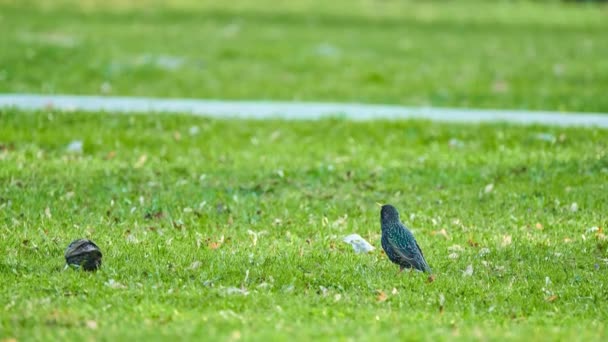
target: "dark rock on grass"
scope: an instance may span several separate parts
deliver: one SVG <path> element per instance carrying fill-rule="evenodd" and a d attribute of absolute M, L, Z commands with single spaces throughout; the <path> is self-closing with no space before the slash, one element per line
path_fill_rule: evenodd
<path fill-rule="evenodd" d="M 70 243 L 65 252 L 65 257 L 67 265 L 81 268 L 86 271 L 96 271 L 101 266 L 102 260 L 102 254 L 98 246 L 93 242 L 87 239 L 79 239 Z"/>

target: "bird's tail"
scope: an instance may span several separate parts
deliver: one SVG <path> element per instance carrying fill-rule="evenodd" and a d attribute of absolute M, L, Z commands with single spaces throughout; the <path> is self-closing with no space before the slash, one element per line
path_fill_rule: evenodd
<path fill-rule="evenodd" d="M 425 259 L 423 257 L 423 264 L 422 262 L 423 270 L 423 271 L 429 274 L 432 274 L 432 270 L 428 264 L 427 263 Z"/>

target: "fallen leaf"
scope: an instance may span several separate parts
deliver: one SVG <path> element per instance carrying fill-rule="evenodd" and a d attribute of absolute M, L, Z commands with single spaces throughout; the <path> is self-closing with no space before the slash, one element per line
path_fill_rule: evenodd
<path fill-rule="evenodd" d="M 596 237 L 600 240 L 606 240 L 607 238 L 605 234 L 603 234 L 603 230 L 602 227 L 599 227 L 599 229 L 596 234 Z"/>
<path fill-rule="evenodd" d="M 98 325 L 96 321 L 92 320 L 87 320 L 86 323 L 87 328 L 91 329 L 92 330 L 96 330 L 98 327 Z"/>
<path fill-rule="evenodd" d="M 216 242 L 210 242 L 208 246 L 210 249 L 214 250 L 220 247 L 220 244 Z"/>
<path fill-rule="evenodd" d="M 431 233 L 433 236 L 438 235 L 444 236 L 446 239 L 450 239 L 449 238 L 448 234 L 445 228 L 437 231 L 434 231 Z"/>
<path fill-rule="evenodd" d="M 173 133 L 173 137 L 175 141 L 180 141 L 181 139 L 181 133 L 178 131 L 176 131 Z"/>
<path fill-rule="evenodd" d="M 539 230 L 543 230 L 543 225 L 540 223 L 536 223 L 535 226 L 535 228 Z"/>
<path fill-rule="evenodd" d="M 380 290 L 378 290 L 377 293 L 377 301 L 379 302 L 383 302 L 387 300 L 388 298 L 388 297 L 384 291 Z"/>
<path fill-rule="evenodd" d="M 511 244 L 512 242 L 512 237 L 509 235 L 503 235 L 502 240 L 502 244 L 501 242 L 502 247 L 505 247 Z"/>
<path fill-rule="evenodd" d="M 474 247 L 478 247 L 479 245 L 478 243 L 471 239 L 470 238 L 467 242 L 469 246 Z"/>
<path fill-rule="evenodd" d="M 144 154 L 140 156 L 138 160 L 134 165 L 134 168 L 140 168 L 144 165 L 147 160 L 147 156 L 148 155 Z"/>
<path fill-rule="evenodd" d="M 238 331 L 233 331 L 231 334 L 230 340 L 233 341 L 239 340 L 241 338 L 241 334 L 240 331 L 236 330 Z"/>
<path fill-rule="evenodd" d="M 494 188 L 494 184 L 493 183 L 489 183 L 491 184 L 486 185 L 484 189 L 484 191 L 487 195 L 488 194 L 492 192 Z"/>
<path fill-rule="evenodd" d="M 427 282 L 430 283 L 434 282 L 436 278 L 434 274 L 433 276 L 432 274 L 427 278 Z"/>
<path fill-rule="evenodd" d="M 557 295 L 553 295 L 545 299 L 547 302 L 551 302 L 555 301 L 558 297 Z"/>
<path fill-rule="evenodd" d="M 492 85 L 492 91 L 499 94 L 508 92 L 509 90 L 509 85 L 506 81 L 502 80 L 496 80 L 498 81 L 494 81 Z"/>
<path fill-rule="evenodd" d="M 110 160 L 114 158 L 116 156 L 116 152 L 114 151 L 110 151 L 105 157 L 104 159 L 106 160 Z"/>

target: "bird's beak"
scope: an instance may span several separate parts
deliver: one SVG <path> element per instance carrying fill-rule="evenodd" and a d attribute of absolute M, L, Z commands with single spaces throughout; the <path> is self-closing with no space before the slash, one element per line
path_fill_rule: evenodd
<path fill-rule="evenodd" d="M 376 205 L 380 207 L 384 206 L 381 204 L 382 203 L 376 202 Z"/>

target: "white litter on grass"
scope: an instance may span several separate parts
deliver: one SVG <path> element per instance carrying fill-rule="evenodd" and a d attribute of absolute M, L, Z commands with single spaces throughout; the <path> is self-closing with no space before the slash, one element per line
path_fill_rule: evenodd
<path fill-rule="evenodd" d="M 455 138 L 451 138 L 448 143 L 449 146 L 453 148 L 460 148 L 464 147 L 464 143 L 460 140 Z"/>
<path fill-rule="evenodd" d="M 70 143 L 66 148 L 66 151 L 72 153 L 76 153 L 81 154 L 83 151 L 83 142 L 80 140 L 75 140 L 71 142 Z"/>
<path fill-rule="evenodd" d="M 458 252 L 463 252 L 464 250 L 464 248 L 462 246 L 458 245 L 453 245 L 449 247 L 448 246 L 448 251 L 453 253 Z"/>
<path fill-rule="evenodd" d="M 224 289 L 225 293 L 225 294 L 229 295 L 238 294 L 246 296 L 250 293 L 249 292 L 247 289 L 243 288 L 232 287 L 228 287 Z"/>
<path fill-rule="evenodd" d="M 556 137 L 553 135 L 549 133 L 540 133 L 535 136 L 538 140 L 554 143 L 556 141 Z"/>
<path fill-rule="evenodd" d="M 599 228 L 597 226 L 593 226 L 593 227 L 587 229 L 586 232 L 587 234 L 592 233 L 599 231 Z"/>
<path fill-rule="evenodd" d="M 126 286 L 118 282 L 113 279 L 109 279 L 108 281 L 103 284 L 111 288 L 116 289 L 122 289 L 126 288 Z"/>
<path fill-rule="evenodd" d="M 355 252 L 358 253 L 367 253 L 374 250 L 375 248 L 368 242 L 359 235 L 357 234 L 352 234 L 345 237 L 344 237 L 343 241 L 352 245 Z"/>
<path fill-rule="evenodd" d="M 197 126 L 191 126 L 189 129 L 189 134 L 192 136 L 197 135 L 200 131 L 199 127 Z"/>
<path fill-rule="evenodd" d="M 483 249 L 482 247 L 480 251 L 479 252 L 479 256 L 482 257 L 483 257 L 490 253 L 490 249 L 485 247 Z"/>
<path fill-rule="evenodd" d="M 472 276 L 474 271 L 472 265 L 468 265 L 465 271 L 463 271 L 463 276 Z"/>
<path fill-rule="evenodd" d="M 381 105 L 354 103 L 333 103 L 270 101 L 236 101 L 181 99 L 167 99 L 132 97 L 20 94 L 0 94 L 0 108 L 15 108 L 23 110 L 43 110 L 51 108 L 66 111 L 104 111 L 116 113 L 145 113 L 156 112 L 177 113 L 220 118 L 263 119 L 278 119 L 315 120 L 327 117 L 338 117 L 355 120 L 398 119 L 421 119 L 444 122 L 476 123 L 485 122 L 502 122 L 527 125 L 538 124 L 557 126 L 579 126 L 608 128 L 608 116 L 604 113 L 561 112 L 514 110 L 494 110 L 421 107 L 412 107 L 393 105 Z"/>

